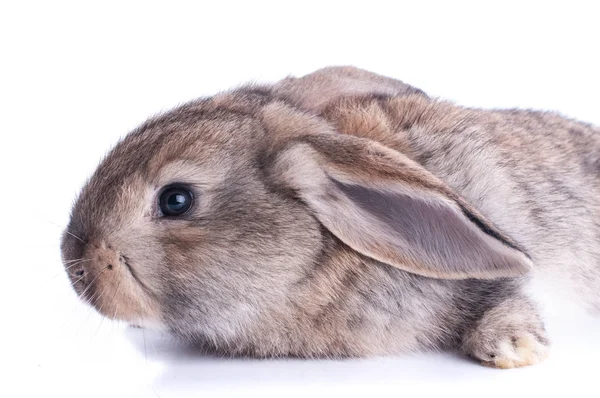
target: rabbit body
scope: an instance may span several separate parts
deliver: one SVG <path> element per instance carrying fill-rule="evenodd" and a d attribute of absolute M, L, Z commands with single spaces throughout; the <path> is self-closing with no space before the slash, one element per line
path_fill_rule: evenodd
<path fill-rule="evenodd" d="M 62 243 L 63 257 L 76 292 L 107 316 L 162 328 L 203 347 L 229 355 L 327 357 L 383 355 L 430 349 L 455 349 L 497 368 L 534 364 L 545 356 L 549 344 L 536 303 L 526 291 L 531 279 L 556 281 L 592 309 L 600 304 L 597 292 L 600 278 L 600 208 L 598 204 L 600 136 L 597 128 L 550 113 L 517 110 L 493 111 L 464 108 L 430 98 L 404 83 L 352 68 L 329 68 L 300 79 L 289 78 L 273 86 L 244 88 L 195 101 L 148 121 L 122 140 L 104 160 L 79 196 Z M 183 182 L 194 195 L 194 207 L 179 218 L 165 217 L 156 206 L 164 186 Z M 81 257 L 94 260 L 69 268 L 68 263 Z"/>
<path fill-rule="evenodd" d="M 535 263 L 531 276 L 560 286 L 589 309 L 597 310 L 600 304 L 600 246 L 600 204 L 597 199 L 600 192 L 600 129 L 553 113 L 528 110 L 486 110 L 463 108 L 447 102 L 433 101 L 417 96 L 407 98 L 342 100 L 328 110 L 327 118 L 344 132 L 376 140 L 406 154 L 449 185 L 501 229 L 525 247 Z"/>

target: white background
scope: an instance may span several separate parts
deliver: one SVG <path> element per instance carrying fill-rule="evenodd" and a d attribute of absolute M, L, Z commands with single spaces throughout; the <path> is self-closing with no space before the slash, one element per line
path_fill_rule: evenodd
<path fill-rule="evenodd" d="M 1 265 L 0 396 L 63 397 L 144 397 L 215 396 L 219 394 L 275 396 L 349 394 L 353 396 L 519 396 L 566 391 L 572 396 L 596 395 L 597 391 L 600 321 L 570 316 L 548 323 L 555 344 L 549 360 L 536 367 L 506 371 L 492 370 L 448 354 L 430 354 L 411 357 L 337 361 L 277 361 L 229 360 L 203 357 L 161 335 L 129 328 L 103 319 L 79 302 L 70 288 L 59 261 L 59 236 L 77 191 L 112 144 L 148 116 L 195 97 L 215 93 L 249 80 L 274 81 L 289 74 L 302 75 L 327 65 L 351 64 L 404 80 L 430 93 L 473 107 L 528 107 L 558 110 L 570 116 L 599 124 L 600 62 L 598 57 L 600 26 L 594 3 L 508 2 L 419 2 L 415 5 L 369 1 L 362 4 L 314 2 L 245 3 L 119 2 L 43 2 L 3 2 L 0 6 L 0 224 Z"/>

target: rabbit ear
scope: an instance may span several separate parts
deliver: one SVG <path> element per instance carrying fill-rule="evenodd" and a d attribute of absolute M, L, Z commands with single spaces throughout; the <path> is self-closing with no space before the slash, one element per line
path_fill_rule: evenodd
<path fill-rule="evenodd" d="M 418 93 L 425 95 L 422 91 L 400 81 L 350 66 L 339 66 L 323 68 L 300 78 L 289 77 L 277 83 L 274 87 L 275 94 L 292 102 L 297 106 L 303 109 L 319 112 L 323 111 L 332 101 L 340 97 L 347 96 L 382 95 L 397 96 Z"/>
<path fill-rule="evenodd" d="M 278 153 L 275 170 L 279 179 L 294 191 L 312 210 L 315 216 L 328 230 L 353 249 L 365 255 L 409 272 L 430 277 L 450 279 L 513 277 L 526 273 L 532 266 L 530 258 L 519 246 L 495 227 L 440 180 L 412 160 L 397 152 L 372 141 L 342 134 L 320 134 L 301 137 Z"/>

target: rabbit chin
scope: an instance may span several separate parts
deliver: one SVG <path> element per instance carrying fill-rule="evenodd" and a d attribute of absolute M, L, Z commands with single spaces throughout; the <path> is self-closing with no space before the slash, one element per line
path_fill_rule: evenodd
<path fill-rule="evenodd" d="M 133 326 L 156 331 L 166 331 L 167 327 L 160 319 L 156 312 L 148 310 L 148 306 L 141 306 L 139 303 L 131 304 L 135 302 L 131 299 L 127 301 L 124 301 L 127 305 L 122 302 L 111 306 L 107 305 L 106 306 L 94 304 L 95 309 L 102 315 L 110 319 L 121 321 Z"/>
<path fill-rule="evenodd" d="M 136 280 L 125 272 L 120 275 L 117 274 L 118 270 L 115 269 L 115 274 L 109 276 L 101 275 L 92 285 L 93 295 L 89 302 L 99 313 L 111 319 L 122 321 L 149 329 L 162 330 L 166 328 L 161 323 L 160 307 L 154 298 L 145 292 Z M 87 299 L 82 297 L 84 301 Z"/>

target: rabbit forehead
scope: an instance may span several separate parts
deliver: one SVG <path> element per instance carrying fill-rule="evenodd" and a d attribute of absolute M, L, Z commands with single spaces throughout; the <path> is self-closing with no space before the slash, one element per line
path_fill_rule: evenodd
<path fill-rule="evenodd" d="M 216 157 L 209 162 L 199 162 L 195 159 L 191 158 L 183 158 L 174 160 L 159 168 L 156 173 L 148 179 L 147 184 L 157 188 L 174 183 L 188 183 L 196 185 L 207 186 L 213 187 L 225 181 L 228 174 L 232 172 L 234 168 L 231 154 L 223 154 L 220 156 Z"/>
<path fill-rule="evenodd" d="M 264 133 L 260 122 L 248 116 L 227 112 L 211 112 L 207 114 L 200 110 L 189 115 L 177 115 L 181 111 L 175 110 L 155 120 L 146 123 L 128 135 L 114 147 L 96 170 L 90 181 L 93 182 L 104 181 L 103 190 L 107 190 L 116 183 L 124 181 L 134 174 L 140 174 L 154 177 L 163 173 L 161 169 L 178 161 L 184 160 L 189 164 L 193 163 L 208 166 L 213 162 L 226 158 L 232 161 L 245 158 L 253 152 Z"/>

